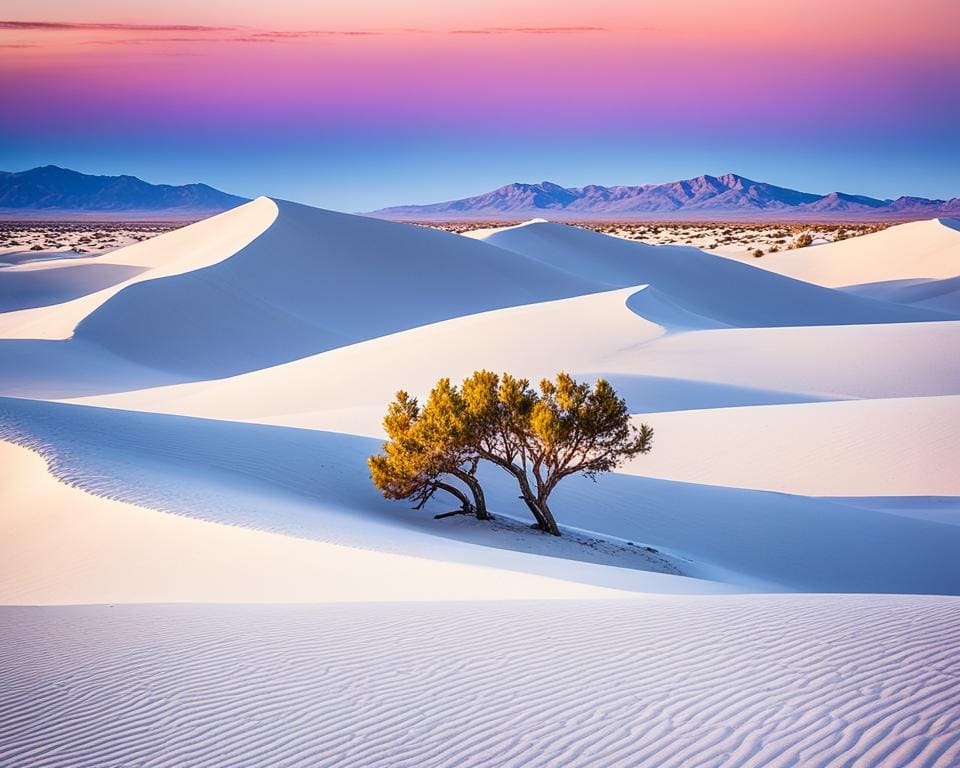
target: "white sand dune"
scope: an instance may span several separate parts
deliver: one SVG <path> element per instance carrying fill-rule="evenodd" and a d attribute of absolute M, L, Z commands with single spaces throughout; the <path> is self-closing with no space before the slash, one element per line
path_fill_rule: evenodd
<path fill-rule="evenodd" d="M 955 437 L 960 431 L 960 395 L 749 407 L 653 414 L 642 418 L 653 425 L 658 437 L 656 451 L 631 463 L 623 470 L 651 477 L 817 496 L 896 496 L 935 495 L 960 497 L 960 445 Z"/>
<path fill-rule="evenodd" d="M 843 291 L 879 300 L 911 305 L 960 315 L 960 275 L 953 277 L 938 279 L 910 279 L 886 281 L 845 287 Z"/>
<path fill-rule="evenodd" d="M 47 366 L 48 378 L 35 374 L 33 392 L 19 382 L 1 390 L 7 394 L 36 394 L 65 396 L 118 389 L 103 358 L 105 354 L 138 367 L 138 388 L 177 380 L 214 378 L 249 371 L 406 328 L 489 309 L 587 293 L 606 286 L 563 273 L 537 262 L 453 234 L 337 213 L 262 198 L 217 217 L 109 254 L 113 262 L 151 267 L 125 283 L 65 304 L 0 315 L 0 365 L 15 371 L 31 356 L 48 359 L 52 340 L 71 338 L 62 345 L 76 348 L 60 357 L 75 360 L 70 366 Z M 104 371 L 97 379 L 90 371 Z"/>
<path fill-rule="evenodd" d="M 68 269 L 75 272 L 78 266 L 85 265 L 111 270 L 118 276 L 126 271 L 138 270 L 135 275 L 92 293 L 52 306 L 46 306 L 47 302 L 13 312 L 0 313 L 0 338 L 61 340 L 70 338 L 82 320 L 97 310 L 114 296 L 137 282 L 162 278 L 203 269 L 235 254 L 264 232 L 274 221 L 278 212 L 276 204 L 267 198 L 259 198 L 252 202 L 205 220 L 117 250 L 105 255 L 49 261 L 25 266 L 39 279 L 49 279 L 58 270 Z M 20 294 L 17 281 L 6 282 L 8 277 L 19 273 L 0 269 L 0 297 Z"/>
<path fill-rule="evenodd" d="M 613 285 L 650 284 L 655 290 L 655 295 L 686 313 L 688 317 L 679 326 L 704 328 L 721 326 L 752 327 L 843 324 L 937 319 L 937 315 L 920 309 L 906 310 L 871 301 L 853 302 L 844 294 L 823 290 L 797 281 L 780 279 L 771 272 L 688 247 L 646 245 L 563 224 L 535 221 L 483 234 L 478 239 L 573 274 L 590 276 Z M 652 294 L 641 294 L 637 300 L 647 301 Z M 657 316 L 640 312 L 657 323 Z M 691 322 L 693 317 L 700 318 L 699 325 Z M 671 325 L 669 316 L 664 325 Z"/>
<path fill-rule="evenodd" d="M 130 280 L 145 271 L 141 267 L 119 264 L 84 263 L 80 264 L 64 263 L 51 266 L 47 263 L 32 263 L 19 267 L 7 267 L 0 270 L 0 313 L 10 312 L 62 303 L 103 290 Z"/>
<path fill-rule="evenodd" d="M 960 359 L 943 352 L 960 345 L 960 321 L 819 327 L 726 329 L 671 335 L 621 351 L 605 359 L 603 371 L 706 380 L 737 386 L 816 394 L 828 399 L 901 397 L 960 394 Z"/>
<path fill-rule="evenodd" d="M 156 511 L 107 498 L 94 496 L 61 482 L 47 472 L 43 457 L 27 449 L 0 441 L 0 485 L 6 489 L 0 517 L 0 539 L 18 544 L 7 549 L 0 565 L 0 604 L 67 604 L 209 602 L 342 602 L 346 601 L 563 599 L 630 594 L 565 579 L 538 576 L 524 571 L 525 561 L 536 556 L 519 554 L 512 570 L 409 556 L 275 534 Z M 653 591 L 683 590 L 726 591 L 719 585 L 648 572 L 648 588 Z M 616 567 L 582 564 L 601 571 Z"/>
<path fill-rule="evenodd" d="M 548 375 L 559 365 L 575 370 L 590 367 L 623 347 L 662 336 L 665 329 L 632 313 L 625 304 L 633 288 L 489 312 L 442 322 L 336 349 L 319 355 L 227 379 L 80 399 L 85 403 L 132 409 L 326 428 L 334 426 L 325 415 L 310 416 L 313 411 L 335 410 L 334 420 L 355 411 L 358 418 L 341 424 L 347 432 L 379 435 L 383 409 L 398 387 L 425 394 L 440 375 L 460 378 L 483 366 L 496 370 L 522 370 L 533 376 Z M 383 368 L 387 359 L 391 375 L 370 375 Z M 516 328 L 528 329 L 523 335 L 511 335 Z"/>
<path fill-rule="evenodd" d="M 78 399 L 80 403 L 326 429 L 378 436 L 385 405 L 399 387 L 423 396 L 441 375 L 460 379 L 478 368 L 523 372 L 535 380 L 561 369 L 584 375 L 605 375 L 618 384 L 638 412 L 836 399 L 960 394 L 960 359 L 942 351 L 960 344 L 960 322 L 877 324 L 823 327 L 725 329 L 674 334 L 630 311 L 638 291 L 628 289 L 458 318 L 331 351 L 283 365 L 217 381 L 184 384 Z M 393 359 L 390 376 L 370 376 L 388 355 Z M 526 330 L 518 336 L 512 331 L 519 326 Z"/>
<path fill-rule="evenodd" d="M 960 275 L 960 219 L 933 219 L 897 225 L 872 234 L 808 248 L 767 255 L 757 261 L 759 267 L 822 286 L 837 287 L 911 279 L 942 279 Z"/>
<path fill-rule="evenodd" d="M 9 765 L 89 767 L 144 765 L 166 767 L 395 766 L 587 766 L 685 768 L 690 765 L 824 768 L 844 765 L 948 768 L 960 762 L 960 630 L 958 598 L 830 596 L 711 597 L 592 601 L 311 606 L 122 606 L 0 609 L 0 679 L 6 694 L 0 700 L 0 751 Z"/>
<path fill-rule="evenodd" d="M 955 230 L 949 222 L 926 222 L 784 256 L 784 271 L 809 283 L 774 273 L 778 259 L 751 266 L 688 248 L 654 248 L 542 221 L 464 237 L 261 198 L 221 216 L 97 258 L 49 261 L 0 270 L 0 396 L 0 436 L 0 605 L 109 604 L 0 611 L 0 766 L 537 766 L 951 766 L 960 761 L 960 597 L 960 453 L 955 438 L 960 421 L 960 321 L 955 318 Z M 654 451 L 615 474 L 564 480 L 550 500 L 566 534 L 558 539 L 532 531 L 512 479 L 491 467 L 480 472 L 495 522 L 431 517 L 451 507 L 439 498 L 420 511 L 383 499 L 368 480 L 365 458 L 379 447 L 384 406 L 400 387 L 422 396 L 441 375 L 458 379 L 481 367 L 539 377 L 564 369 L 585 378 L 606 376 L 656 431 Z M 209 605 L 308 602 L 319 605 Z"/>
<path fill-rule="evenodd" d="M 110 254 L 114 262 L 154 266 L 129 281 L 72 302 L 0 315 L 0 364 L 9 369 L 21 368 L 31 354 L 48 360 L 51 340 L 70 337 L 72 367 L 45 366 L 48 377 L 35 376 L 35 391 L 21 383 L 1 384 L 3 394 L 70 397 L 124 390 L 110 378 L 104 352 L 137 367 L 126 378 L 138 388 L 188 380 L 219 378 L 260 369 L 398 331 L 489 310 L 588 294 L 605 288 L 650 285 L 630 301 L 632 310 L 668 331 L 738 326 L 753 327 L 921 321 L 948 317 L 929 309 L 881 302 L 819 288 L 689 248 L 649 247 L 563 225 L 536 223 L 488 235 L 499 247 L 433 230 L 319 210 L 263 198 L 197 225 L 213 229 L 181 230 L 132 246 L 135 255 Z M 210 244 L 186 249 L 167 264 L 163 255 L 186 239 Z"/>
<path fill-rule="evenodd" d="M 450 509 L 440 498 L 423 513 L 381 498 L 368 480 L 364 459 L 380 445 L 377 440 L 333 433 L 20 400 L 1 400 L 0 437 L 44 452 L 58 477 L 99 495 L 169 512 L 344 545 L 507 569 L 517 567 L 516 551 L 546 556 L 522 562 L 525 571 L 621 589 L 650 591 L 649 570 L 662 570 L 661 556 L 680 573 L 758 590 L 960 593 L 960 562 L 953 556 L 960 543 L 960 528 L 811 498 L 615 474 L 598 481 L 572 477 L 556 490 L 552 506 L 564 524 L 604 542 L 635 542 L 659 551 L 653 563 L 639 549 L 572 545 L 528 530 L 529 515 L 517 499 L 516 485 L 502 470 L 482 474 L 491 511 L 523 521 L 521 529 L 502 530 L 467 519 L 434 522 L 429 513 Z M 625 566 L 611 569 L 583 568 L 584 563 Z M 662 585 L 662 590 L 687 591 L 692 587 Z"/>
<path fill-rule="evenodd" d="M 540 263 L 448 233 L 278 202 L 277 220 L 249 245 L 220 263 L 197 272 L 131 286 L 82 322 L 75 335 L 129 359 L 157 368 L 207 378 L 235 374 L 420 325 L 485 310 L 587 293 L 601 287 L 590 280 L 565 274 Z"/>

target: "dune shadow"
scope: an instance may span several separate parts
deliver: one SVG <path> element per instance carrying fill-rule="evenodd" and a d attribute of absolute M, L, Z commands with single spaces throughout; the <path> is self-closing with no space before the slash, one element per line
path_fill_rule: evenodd
<path fill-rule="evenodd" d="M 354 546 L 510 568 L 517 565 L 490 555 L 491 549 L 554 556 L 528 559 L 523 568 L 598 584 L 596 572 L 557 569 L 557 563 L 572 559 L 608 564 L 607 554 L 576 548 L 551 551 L 542 534 L 497 536 L 479 522 L 433 521 L 430 509 L 415 513 L 404 504 L 383 499 L 369 481 L 365 458 L 378 449 L 379 441 L 345 434 L 3 398 L 0 402 L 0 437 L 42 450 L 58 477 L 92 492 L 168 512 Z M 563 524 L 598 535 L 650 546 L 691 566 L 724 570 L 746 582 L 776 584 L 791 589 L 832 592 L 960 594 L 960 527 L 814 498 L 611 474 L 596 482 L 572 477 L 556 490 L 553 506 Z M 511 477 L 493 467 L 481 473 L 493 512 L 525 517 Z"/>
<path fill-rule="evenodd" d="M 72 300 L 118 284 L 143 272 L 146 268 L 124 265 L 102 264 L 83 264 L 44 269 L 20 270 L 0 269 L 0 313 L 49 306 Z"/>

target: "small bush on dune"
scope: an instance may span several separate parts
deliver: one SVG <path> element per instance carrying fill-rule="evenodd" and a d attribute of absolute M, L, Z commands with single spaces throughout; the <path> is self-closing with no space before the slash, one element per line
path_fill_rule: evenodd
<path fill-rule="evenodd" d="M 483 460 L 508 472 L 517 483 L 521 499 L 536 521 L 536 527 L 555 536 L 561 532 L 547 501 L 560 480 L 578 473 L 592 478 L 612 470 L 631 457 L 651 451 L 653 431 L 647 424 L 633 425 L 625 402 L 604 379 L 591 386 L 560 372 L 553 380 L 544 379 L 535 390 L 526 379 L 478 370 L 457 388 L 447 379 L 440 379 L 423 408 L 405 392 L 398 392 L 383 421 L 388 438 L 380 453 L 369 458 L 372 481 L 386 498 L 413 500 L 419 509 L 438 491 L 444 491 L 460 501 L 460 509 L 439 516 L 470 513 L 480 519 L 489 519 L 482 488 L 475 474 Z"/>

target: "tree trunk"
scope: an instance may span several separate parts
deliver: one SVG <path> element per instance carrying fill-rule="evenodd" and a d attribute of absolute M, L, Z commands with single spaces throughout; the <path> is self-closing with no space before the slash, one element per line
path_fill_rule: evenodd
<path fill-rule="evenodd" d="M 522 494 L 519 498 L 525 502 L 536 521 L 535 527 L 546 532 L 547 528 L 547 522 L 533 499 Z"/>
<path fill-rule="evenodd" d="M 492 519 L 486 508 L 485 497 L 481 486 L 476 477 L 468 472 L 458 471 L 452 473 L 464 482 L 469 488 L 474 498 L 474 502 L 473 507 L 478 520 L 488 520 Z"/>
<path fill-rule="evenodd" d="M 544 520 L 544 530 L 554 536 L 560 536 L 561 532 L 552 513 L 547 504 L 545 497 L 537 500 L 537 505 Z"/>
<path fill-rule="evenodd" d="M 519 498 L 525 502 L 536 521 L 536 527 L 543 531 L 556 536 L 561 535 L 557 524 L 544 499 L 542 501 L 533 493 L 528 476 L 522 468 L 491 453 L 483 452 L 481 456 L 506 470 L 514 476 L 518 483 L 521 493 Z"/>
<path fill-rule="evenodd" d="M 456 487 L 443 482 L 438 481 L 434 483 L 436 487 L 449 493 L 455 497 L 461 502 L 462 508 L 465 513 L 474 513 L 474 508 L 470 501 L 463 492 L 462 492 Z"/>
<path fill-rule="evenodd" d="M 508 469 L 516 478 L 520 487 L 521 493 L 520 497 L 527 505 L 537 522 L 537 527 L 544 531 L 549 531 L 549 519 L 543 514 L 537 499 L 531 489 L 527 475 L 521 468 L 511 464 Z"/>

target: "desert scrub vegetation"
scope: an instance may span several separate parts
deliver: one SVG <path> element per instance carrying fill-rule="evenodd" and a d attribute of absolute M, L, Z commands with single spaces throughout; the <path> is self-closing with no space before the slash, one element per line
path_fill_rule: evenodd
<path fill-rule="evenodd" d="M 829 242 L 851 238 L 878 231 L 891 225 L 885 222 L 857 223 L 778 222 L 668 221 L 587 221 L 565 220 L 564 223 L 624 239 L 655 245 L 688 245 L 702 249 L 744 253 L 748 255 L 757 248 L 766 249 L 775 243 L 782 250 L 795 246 L 795 239 L 807 233 L 815 240 Z M 521 220 L 489 221 L 410 222 L 458 233 L 484 228 L 491 228 L 519 224 Z"/>
<path fill-rule="evenodd" d="M 445 377 L 437 382 L 422 408 L 416 398 L 401 390 L 389 405 L 383 424 L 388 439 L 379 453 L 367 459 L 372 481 L 386 498 L 412 501 L 418 510 L 440 491 L 454 498 L 461 505 L 456 510 L 434 516 L 471 515 L 480 520 L 491 519 L 477 471 L 482 461 L 506 471 L 518 485 L 519 497 L 535 520 L 535 528 L 558 537 L 561 531 L 547 500 L 561 480 L 577 473 L 593 478 L 652 448 L 653 430 L 647 424 L 633 425 L 625 402 L 605 380 L 599 379 L 592 386 L 562 373 L 533 387 L 527 379 L 482 370 L 475 372 L 458 387 Z"/>
<path fill-rule="evenodd" d="M 10 251 L 20 248 L 24 251 L 59 250 L 69 249 L 74 253 L 90 253 L 123 246 L 138 242 L 186 225 L 191 221 L 149 222 L 77 222 L 55 221 L 0 221 L 0 249 Z"/>

